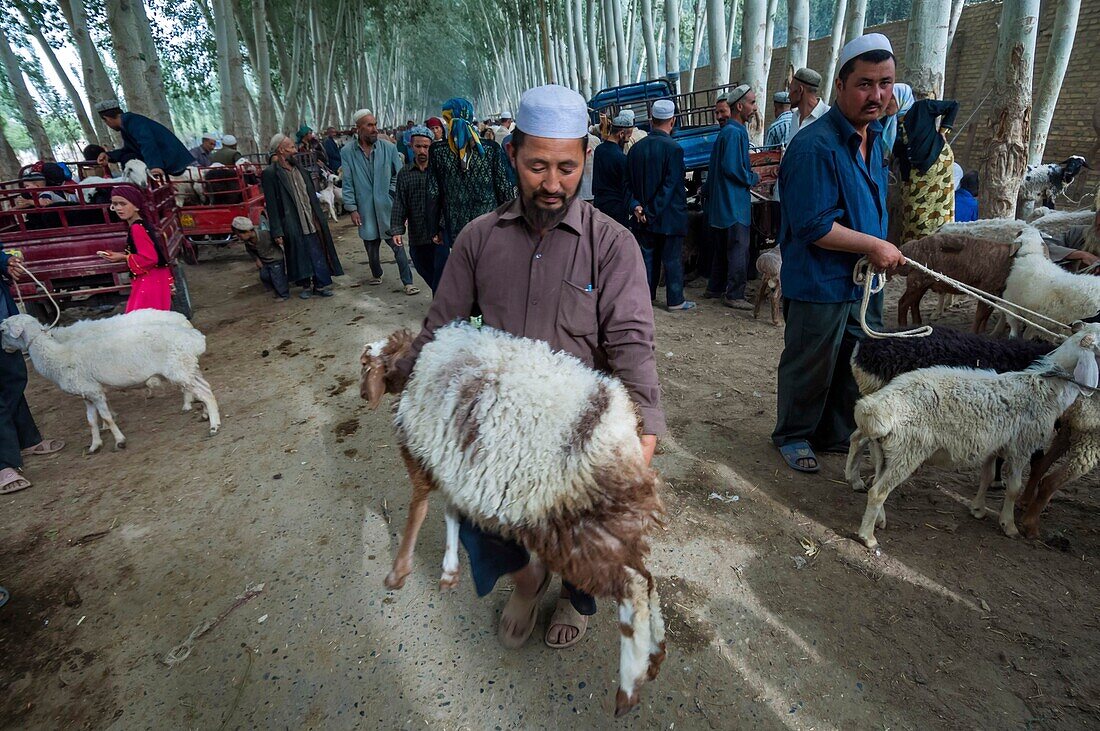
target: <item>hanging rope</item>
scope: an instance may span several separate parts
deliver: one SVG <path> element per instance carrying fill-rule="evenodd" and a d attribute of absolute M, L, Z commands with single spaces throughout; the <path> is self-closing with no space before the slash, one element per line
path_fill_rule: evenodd
<path fill-rule="evenodd" d="M 1073 329 L 1064 323 L 1001 298 L 937 272 L 911 259 L 907 259 L 906 264 L 970 296 L 1007 316 L 1012 317 L 1060 342 L 1069 336 L 1056 333 L 1038 324 L 1027 316 L 1053 324 L 1069 333 Z M 930 326 L 922 326 L 912 330 L 890 333 L 872 331 L 866 323 L 866 315 L 871 295 L 880 292 L 885 286 L 885 274 L 872 271 L 869 260 L 865 256 L 857 262 L 853 274 L 855 283 L 864 287 L 864 292 L 860 315 L 861 328 L 869 337 L 879 339 L 892 337 L 903 338 L 928 336 L 932 331 Z M 876 276 L 879 282 L 876 287 Z"/>
<path fill-rule="evenodd" d="M 28 275 L 33 282 L 46 294 L 47 298 L 55 310 L 55 316 L 53 322 L 45 329 L 49 330 L 55 327 L 59 321 L 61 313 L 60 307 L 47 287 L 28 269 L 23 265 L 23 258 L 21 254 L 13 254 L 14 258 L 18 260 L 18 264 L 21 270 Z M 16 285 L 16 293 L 20 306 L 21 304 L 26 312 L 26 306 L 21 291 L 20 287 Z"/>

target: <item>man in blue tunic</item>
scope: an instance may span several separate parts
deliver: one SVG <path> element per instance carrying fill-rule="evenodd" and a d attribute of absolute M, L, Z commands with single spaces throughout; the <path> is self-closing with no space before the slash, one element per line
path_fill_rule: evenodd
<path fill-rule="evenodd" d="M 95 103 L 95 109 L 107 126 L 121 134 L 123 145 L 120 149 L 100 153 L 97 164 L 104 165 L 110 162 L 122 165 L 132 159 L 141 159 L 147 164 L 149 174 L 160 176 L 180 174 L 196 160 L 180 140 L 166 127 L 153 119 L 131 112 L 123 112 L 118 101 L 111 99 Z"/>
<path fill-rule="evenodd" d="M 633 132 L 633 120 L 620 113 L 613 118 L 610 134 L 604 142 L 597 146 L 593 154 L 593 205 L 602 212 L 625 227 L 630 228 L 630 192 L 627 186 L 627 177 L 626 172 L 627 156 L 623 148 Z"/>
<path fill-rule="evenodd" d="M 716 247 L 705 298 L 722 298 L 722 304 L 735 309 L 748 310 L 754 307 L 744 298 L 749 270 L 749 238 L 751 218 L 750 188 L 759 182 L 759 176 L 751 170 L 749 155 L 749 139 L 745 123 L 755 115 L 757 108 L 755 91 L 743 83 L 730 91 L 727 100 L 732 116 L 722 128 L 713 145 L 708 172 L 705 210 L 709 225 L 715 232 Z"/>
<path fill-rule="evenodd" d="M 849 436 L 854 429 L 853 408 L 859 394 L 848 362 L 862 334 L 859 319 L 861 288 L 853 283 L 853 268 L 864 255 L 876 269 L 891 270 L 905 261 L 900 251 L 887 241 L 887 174 L 878 142 L 882 129 L 878 120 L 892 96 L 896 63 L 889 40 L 881 34 L 869 34 L 852 40 L 841 52 L 836 88 L 836 106 L 794 138 L 782 160 L 778 183 L 781 191 L 782 220 L 779 238 L 783 259 L 781 280 L 784 297 L 785 345 L 778 368 L 777 422 L 772 438 L 788 465 L 801 472 L 815 472 L 820 468 L 814 451 L 847 452 Z M 874 297 L 867 316 L 869 326 L 881 327 L 882 293 Z"/>

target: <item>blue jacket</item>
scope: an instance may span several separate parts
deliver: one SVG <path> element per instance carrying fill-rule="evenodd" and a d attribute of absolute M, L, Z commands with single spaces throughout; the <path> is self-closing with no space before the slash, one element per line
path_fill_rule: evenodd
<path fill-rule="evenodd" d="M 957 189 L 955 193 L 955 216 L 954 220 L 957 222 L 966 222 L 978 220 L 978 200 L 967 190 L 961 189 Z"/>
<path fill-rule="evenodd" d="M 638 225 L 639 230 L 657 234 L 682 236 L 686 234 L 687 222 L 684 151 L 666 132 L 654 131 L 633 145 L 627 157 L 627 179 L 631 197 L 630 205 L 631 213 L 636 206 L 642 206 L 647 223 Z"/>
<path fill-rule="evenodd" d="M 617 222 L 629 228 L 631 219 L 630 194 L 628 189 L 626 172 L 627 156 L 620 145 L 613 141 L 605 141 L 596 147 L 593 156 L 593 206 Z"/>
<path fill-rule="evenodd" d="M 142 159 L 150 169 L 159 168 L 170 174 L 177 175 L 196 162 L 190 152 L 178 138 L 168 129 L 157 121 L 133 112 L 125 112 L 122 116 L 121 136 L 124 144 L 122 148 L 108 152 L 108 157 L 112 162 L 124 164 L 131 159 Z"/>
<path fill-rule="evenodd" d="M 10 291 L 12 286 L 19 286 L 8 279 L 7 270 L 11 257 L 7 252 L 0 251 L 0 283 L 0 320 L 2 320 L 19 313 L 17 307 Z"/>
<path fill-rule="evenodd" d="M 330 170 L 334 172 L 338 170 L 341 166 L 341 158 L 340 147 L 334 138 L 325 138 L 323 144 L 323 148 L 327 156 Z"/>
<path fill-rule="evenodd" d="M 341 159 L 344 170 L 342 177 L 342 197 L 345 209 L 352 212 L 358 211 L 361 217 L 361 224 L 358 230 L 359 237 L 366 241 L 384 239 L 390 225 L 397 175 L 403 165 L 396 145 L 378 137 L 373 146 L 371 158 L 369 162 L 359 145 L 358 139 L 354 138 L 341 149 Z"/>
<path fill-rule="evenodd" d="M 749 138 L 745 126 L 730 119 L 722 129 L 714 142 L 708 169 L 705 210 L 710 227 L 725 229 L 736 223 L 749 226 L 751 222 L 750 196 L 749 189 L 759 182 L 759 176 L 751 170 L 749 156 Z"/>
<path fill-rule="evenodd" d="M 783 156 L 778 181 L 781 203 L 781 224 L 779 239 L 782 255 L 781 284 L 784 296 L 793 300 L 822 303 L 852 302 L 861 299 L 861 288 L 853 282 L 853 270 L 860 254 L 827 250 L 815 244 L 831 230 L 834 223 L 882 239 L 887 235 L 887 214 L 886 201 L 888 172 L 883 163 L 880 139 L 882 131 L 881 123 L 875 120 L 867 127 L 869 159 L 865 161 L 860 152 L 860 136 L 836 106 L 813 124 L 800 130 Z"/>

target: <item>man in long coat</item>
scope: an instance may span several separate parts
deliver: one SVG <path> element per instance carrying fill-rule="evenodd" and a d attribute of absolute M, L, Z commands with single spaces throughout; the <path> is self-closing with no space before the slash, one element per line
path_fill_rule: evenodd
<path fill-rule="evenodd" d="M 270 232 L 275 242 L 283 247 L 286 256 L 288 279 L 304 287 L 299 297 L 306 300 L 314 294 L 325 297 L 331 296 L 332 277 L 344 274 L 339 260 L 311 178 L 294 161 L 296 146 L 292 139 L 281 133 L 271 139 L 272 162 L 260 174 Z"/>

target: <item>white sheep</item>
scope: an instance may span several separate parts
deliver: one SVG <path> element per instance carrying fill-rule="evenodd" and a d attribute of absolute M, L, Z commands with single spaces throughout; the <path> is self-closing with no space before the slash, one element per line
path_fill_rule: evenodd
<path fill-rule="evenodd" d="M 108 178 L 100 176 L 89 176 L 81 179 L 79 183 L 85 203 L 89 202 L 98 189 L 90 186 L 104 185 L 130 184 L 143 189 L 148 187 L 148 172 L 146 164 L 142 161 L 137 159 L 133 159 L 124 164 L 121 175 L 116 177 Z"/>
<path fill-rule="evenodd" d="M 548 344 L 466 324 L 453 324 L 435 331 L 433 340 L 424 346 L 397 405 L 395 421 L 399 445 L 413 485 L 408 521 L 386 587 L 399 588 L 410 572 L 417 533 L 426 514 L 428 494 L 438 488 L 448 504 L 448 555 L 454 552 L 454 563 L 444 563 L 444 578 L 457 570 L 457 515 L 462 515 L 478 526 L 516 541 L 538 555 L 547 568 L 589 594 L 618 600 L 621 638 L 619 689 L 616 698 L 616 716 L 636 706 L 641 684 L 655 677 L 664 656 L 664 627 L 655 582 L 643 563 L 649 551 L 647 533 L 661 522 L 663 507 L 656 490 L 657 476 L 643 461 L 637 413 L 622 382 L 594 371 L 569 354 L 552 351 Z M 401 389 L 387 374 L 411 345 L 411 334 L 404 330 L 364 349 L 361 394 L 376 407 L 385 391 Z"/>
<path fill-rule="evenodd" d="M 1098 380 L 1097 355 L 1100 325 L 1077 323 L 1076 333 L 1050 354 L 1025 371 L 1000 374 L 991 371 L 966 368 L 933 367 L 902 374 L 880 390 L 859 400 L 855 407 L 856 430 L 851 440 L 869 439 L 876 473 L 858 535 L 868 548 L 878 547 L 873 529 L 886 527 L 884 503 L 891 491 L 924 463 L 942 466 L 967 467 L 981 465 L 980 487 L 971 505 L 971 513 L 979 518 L 985 515 L 985 494 L 992 480 L 996 457 L 1003 457 L 1007 487 L 1000 515 L 1000 525 L 1007 536 L 1018 536 L 1012 511 L 1022 488 L 1022 472 L 1034 452 L 1050 445 L 1055 422 L 1074 402 L 1084 388 L 1095 389 Z"/>
<path fill-rule="evenodd" d="M 40 375 L 52 381 L 64 391 L 84 398 L 92 438 L 89 453 L 97 452 L 102 445 L 99 418 L 104 421 L 114 437 L 116 448 L 124 448 L 126 439 L 115 422 L 108 406 L 104 387 L 123 388 L 145 385 L 158 376 L 182 388 L 185 394 L 185 410 L 191 404 L 187 394 L 192 394 L 204 404 L 209 419 L 211 436 L 219 431 L 221 421 L 217 403 L 209 384 L 201 374 L 198 359 L 205 351 L 205 337 L 197 329 L 145 324 L 126 324 L 132 313 L 116 317 L 119 326 L 111 331 L 86 330 L 85 335 L 62 342 L 30 315 L 15 315 L 0 323 L 0 340 L 5 350 L 27 352 Z"/>
<path fill-rule="evenodd" d="M 1018 238 L 1025 231 L 1036 229 L 1031 223 L 1011 218 L 991 218 L 965 222 L 956 222 L 948 223 L 940 227 L 936 233 L 961 235 L 1009 244 Z"/>
<path fill-rule="evenodd" d="M 1066 271 L 1050 260 L 1041 234 L 1032 228 L 1022 232 L 1018 239 L 1019 247 L 1014 257 L 1004 290 L 1004 299 L 1063 323 L 1094 317 L 1100 310 L 1100 278 L 1090 274 L 1076 274 Z M 1022 333 L 1022 324 L 1018 318 L 1009 315 L 998 324 L 997 332 L 1003 334 L 1006 324 L 1012 338 Z M 1039 326 L 1050 327 L 1045 321 L 1038 321 Z"/>

